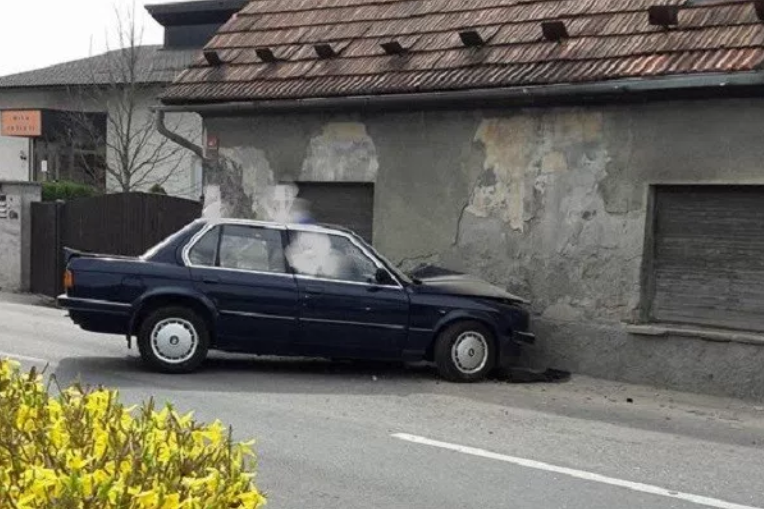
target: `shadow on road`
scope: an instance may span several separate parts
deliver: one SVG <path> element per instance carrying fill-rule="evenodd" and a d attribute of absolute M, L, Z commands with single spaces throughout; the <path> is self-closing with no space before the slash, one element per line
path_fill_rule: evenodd
<path fill-rule="evenodd" d="M 320 359 L 290 359 L 241 356 L 216 356 L 209 358 L 200 372 L 184 375 L 166 375 L 147 371 L 137 356 L 120 357 L 74 357 L 61 360 L 53 372 L 62 384 L 80 380 L 87 385 L 104 385 L 120 387 L 137 387 L 200 392 L 215 392 L 349 394 L 381 394 L 402 395 L 437 391 L 439 385 L 451 385 L 439 378 L 435 369 L 427 364 L 409 365 L 369 361 L 354 361 L 332 362 Z M 487 383 L 521 383 L 558 382 L 567 380 L 565 373 L 551 371 L 542 372 L 515 369 L 494 375 Z"/>
<path fill-rule="evenodd" d="M 209 359 L 201 371 L 186 375 L 166 375 L 147 371 L 137 356 L 91 357 L 67 357 L 47 373 L 54 373 L 62 387 L 78 380 L 89 386 L 98 385 L 139 392 L 141 397 L 158 394 L 164 391 L 204 394 L 246 394 L 250 396 L 271 394 L 328 396 L 337 395 L 370 395 L 406 397 L 416 395 L 450 396 L 503 407 L 506 415 L 516 409 L 526 409 L 586 420 L 614 423 L 640 429 L 690 436 L 716 442 L 748 446 L 764 443 L 764 427 L 736 427 L 734 433 L 730 433 L 730 423 L 707 416 L 691 416 L 660 406 L 638 404 L 624 398 L 620 402 L 612 394 L 605 395 L 583 392 L 574 383 L 553 391 L 551 387 L 570 380 L 569 374 L 555 370 L 533 371 L 515 369 L 479 384 L 454 384 L 443 381 L 432 366 L 373 362 L 333 362 L 317 359 L 281 359 L 240 356 L 216 356 Z"/>

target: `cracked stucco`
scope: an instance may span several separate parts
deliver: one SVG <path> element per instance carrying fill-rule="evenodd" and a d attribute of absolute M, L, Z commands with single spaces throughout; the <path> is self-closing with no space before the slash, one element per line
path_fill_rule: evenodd
<path fill-rule="evenodd" d="M 321 182 L 342 181 L 371 182 L 375 180 L 379 167 L 376 148 L 373 141 L 368 134 L 364 124 L 356 122 L 334 122 L 324 125 L 321 133 L 310 140 L 307 153 L 300 172 L 300 180 L 304 181 Z"/>
<path fill-rule="evenodd" d="M 376 147 L 367 133 L 365 124 L 354 122 L 330 122 L 323 125 L 318 134 L 303 142 L 294 144 L 291 148 L 308 146 L 299 168 L 272 161 L 265 146 L 259 146 L 260 137 L 253 137 L 251 145 L 245 144 L 221 149 L 218 160 L 206 170 L 206 190 L 207 202 L 204 214 L 212 216 L 216 215 L 268 219 L 268 191 L 272 186 L 286 181 L 305 182 L 374 182 L 379 168 Z"/>
<path fill-rule="evenodd" d="M 463 260 L 464 265 L 531 298 L 537 310 L 546 316 L 566 320 L 593 318 L 608 320 L 624 320 L 632 316 L 639 303 L 638 278 L 641 259 L 642 217 L 641 212 L 610 213 L 601 191 L 611 160 L 609 149 L 604 142 L 604 119 L 600 113 L 578 110 L 567 110 L 551 113 L 539 113 L 483 119 L 474 139 L 484 147 L 485 159 L 481 174 L 475 181 L 468 203 L 457 225 L 455 251 L 449 257 Z"/>
<path fill-rule="evenodd" d="M 425 262 L 471 272 L 533 300 L 537 312 L 559 319 L 623 320 L 632 317 L 639 302 L 638 284 L 642 250 L 643 212 L 634 199 L 624 199 L 612 182 L 629 160 L 620 150 L 614 155 L 607 140 L 606 119 L 601 111 L 579 109 L 564 109 L 467 118 L 455 114 L 399 116 L 394 123 L 381 119 L 321 121 L 313 117 L 294 136 L 282 140 L 285 127 L 261 121 L 257 134 L 241 131 L 237 145 L 220 149 L 225 170 L 209 181 L 211 198 L 219 188 L 223 214 L 264 218 L 267 187 L 284 180 L 330 182 L 376 182 L 379 200 L 375 206 L 376 244 L 394 247 L 388 254 L 408 269 Z"/>
<path fill-rule="evenodd" d="M 524 231 L 524 203 L 526 195 L 525 175 L 526 167 L 516 163 L 528 160 L 532 146 L 530 136 L 532 120 L 526 117 L 517 117 L 513 119 L 487 119 L 482 122 L 475 137 L 475 141 L 482 143 L 485 148 L 485 156 L 484 171 L 475 186 L 466 212 L 478 217 L 498 216 L 514 230 Z"/>

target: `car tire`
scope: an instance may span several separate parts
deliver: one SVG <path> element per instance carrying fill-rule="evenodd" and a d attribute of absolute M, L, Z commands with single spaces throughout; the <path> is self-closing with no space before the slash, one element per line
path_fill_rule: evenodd
<path fill-rule="evenodd" d="M 138 335 L 138 346 L 142 360 L 152 370 L 171 374 L 188 373 L 197 370 L 207 357 L 209 345 L 209 331 L 206 323 L 200 316 L 190 309 L 183 307 L 167 307 L 158 309 L 150 313 L 141 323 Z"/>
<path fill-rule="evenodd" d="M 473 321 L 463 321 L 450 326 L 440 333 L 436 341 L 434 356 L 435 363 L 441 376 L 450 382 L 468 383 L 482 380 L 494 369 L 497 355 L 495 338 L 489 328 L 479 322 Z"/>

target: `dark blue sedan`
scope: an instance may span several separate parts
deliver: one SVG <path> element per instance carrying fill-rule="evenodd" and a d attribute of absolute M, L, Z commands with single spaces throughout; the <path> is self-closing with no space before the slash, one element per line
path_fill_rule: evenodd
<path fill-rule="evenodd" d="M 169 373 L 185 373 L 199 368 L 210 350 L 265 355 L 412 361 L 434 361 L 443 378 L 460 382 L 476 381 L 518 356 L 521 343 L 533 343 L 525 301 L 483 281 L 456 273 L 418 279 L 401 272 L 360 237 L 346 229 L 311 225 L 288 225 L 242 220 L 196 220 L 138 258 L 90 254 L 67 250 L 66 293 L 57 299 L 73 321 L 86 331 L 127 336 L 129 344 L 135 336 L 143 361 L 153 369 Z"/>

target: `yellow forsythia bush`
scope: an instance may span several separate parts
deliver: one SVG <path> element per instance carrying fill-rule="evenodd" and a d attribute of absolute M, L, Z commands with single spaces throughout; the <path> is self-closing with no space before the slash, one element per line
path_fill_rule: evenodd
<path fill-rule="evenodd" d="M 127 408 L 120 401 L 116 392 L 103 389 L 87 390 L 77 386 L 53 392 L 37 372 L 22 373 L 16 362 L 0 359 L 0 509 L 256 509 L 265 504 L 265 500 L 253 483 L 254 456 L 250 444 L 234 443 L 229 432 L 219 422 L 201 426 L 189 415 L 179 416 L 169 405 L 157 410 L 151 400 L 140 407 Z"/>

